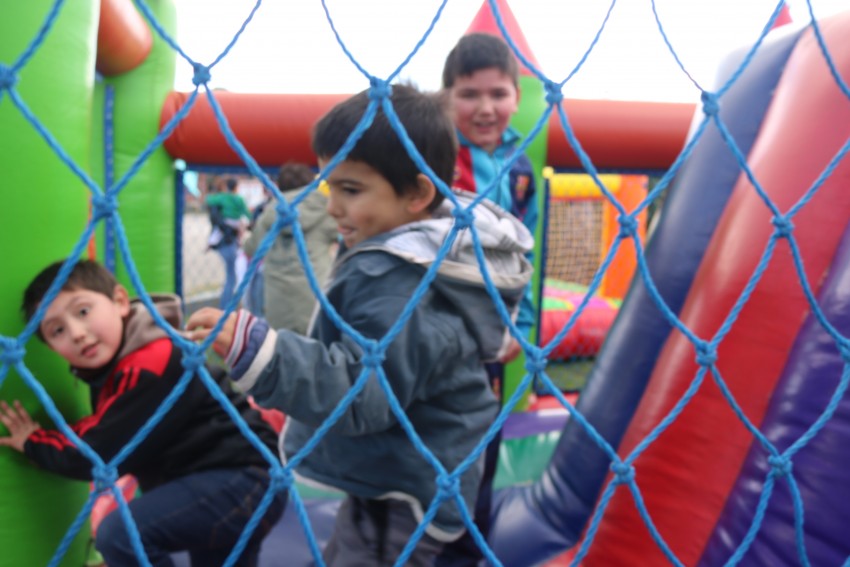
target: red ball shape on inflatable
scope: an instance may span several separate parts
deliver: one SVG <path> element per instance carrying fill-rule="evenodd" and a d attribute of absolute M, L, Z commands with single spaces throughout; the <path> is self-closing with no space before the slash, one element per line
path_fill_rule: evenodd
<path fill-rule="evenodd" d="M 593 295 L 589 300 L 573 325 L 550 353 L 549 359 L 566 360 L 575 357 L 587 357 L 596 355 L 619 309 L 620 300 Z M 540 329 L 540 344 L 544 346 L 549 344 L 567 324 L 584 299 L 587 292 L 587 286 L 547 278 L 544 283 L 544 296 Z"/>

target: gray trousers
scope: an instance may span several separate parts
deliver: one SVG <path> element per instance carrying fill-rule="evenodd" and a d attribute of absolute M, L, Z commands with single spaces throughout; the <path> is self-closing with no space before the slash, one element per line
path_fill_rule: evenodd
<path fill-rule="evenodd" d="M 348 496 L 341 505 L 338 512 L 333 532 L 323 554 L 324 561 L 328 567 L 380 567 L 393 565 L 418 525 L 408 504 L 398 500 L 369 500 Z M 432 567 L 436 556 L 440 553 L 444 544 L 424 533 L 404 566 Z"/>

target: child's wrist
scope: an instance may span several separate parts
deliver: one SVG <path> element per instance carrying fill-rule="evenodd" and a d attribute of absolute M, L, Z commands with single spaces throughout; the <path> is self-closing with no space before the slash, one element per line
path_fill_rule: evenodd
<path fill-rule="evenodd" d="M 268 324 L 262 319 L 256 317 L 246 310 L 241 309 L 236 312 L 236 318 L 233 339 L 224 361 L 226 365 L 231 371 L 231 378 L 238 381 L 251 365 L 270 330 Z"/>

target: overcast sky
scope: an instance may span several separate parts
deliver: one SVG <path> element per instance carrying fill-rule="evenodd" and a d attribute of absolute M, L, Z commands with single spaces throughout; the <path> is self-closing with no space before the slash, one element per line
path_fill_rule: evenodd
<path fill-rule="evenodd" d="M 368 81 L 343 53 L 332 32 L 320 0 L 265 0 L 234 49 L 212 72 L 212 86 L 240 92 L 321 93 L 353 93 L 368 87 Z M 655 24 L 651 0 L 618 0 L 597 46 L 563 91 L 568 98 L 676 101 L 696 102 L 700 93 L 676 64 Z M 775 7 L 777 0 L 656 0 L 655 7 L 668 38 L 690 76 L 709 89 L 713 84 L 716 65 L 729 50 L 754 43 Z M 327 0 L 328 11 L 346 47 L 369 73 L 385 78 L 404 61 L 426 30 L 441 4 L 439 0 Z M 510 6 L 543 72 L 558 83 L 570 74 L 591 43 L 612 1 L 608 0 L 511 0 Z M 255 4 L 254 0 L 176 0 L 178 19 L 177 41 L 190 56 L 207 65 L 223 50 Z M 465 32 L 483 0 L 449 0 L 429 39 L 399 75 L 425 88 L 438 89 L 443 59 L 458 37 Z M 815 15 L 820 18 L 848 8 L 847 0 L 811 0 Z M 790 13 L 796 24 L 809 21 L 806 0 L 789 0 Z M 178 61 L 177 90 L 191 90 L 191 68 L 183 61 Z"/>

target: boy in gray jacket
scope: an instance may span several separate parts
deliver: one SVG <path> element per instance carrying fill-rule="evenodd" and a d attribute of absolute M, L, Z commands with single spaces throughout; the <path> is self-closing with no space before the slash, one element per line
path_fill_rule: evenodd
<path fill-rule="evenodd" d="M 455 222 L 452 205 L 410 157 L 381 109 L 343 162 L 327 168 L 369 106 L 369 92 L 363 92 L 337 105 L 316 124 L 312 145 L 330 189 L 328 212 L 336 221 L 342 242 L 324 294 L 335 315 L 322 308 L 312 324 L 308 338 L 285 330 L 276 331 L 244 310 L 230 315 L 213 345 L 225 359 L 238 386 L 252 394 L 259 405 L 279 409 L 289 416 L 281 440 L 284 460 L 299 456 L 295 471 L 304 479 L 346 492 L 324 558 L 329 566 L 393 565 L 432 504 L 437 503 L 436 512 L 405 564 L 430 566 L 444 544 L 459 537 L 465 531 L 455 489 L 469 511 L 473 510 L 483 461 L 459 468 L 481 440 L 497 413 L 498 403 L 489 386 L 484 361 L 496 360 L 510 339 L 492 298 L 487 293 L 469 227 L 460 230 L 423 295 L 414 305 L 408 305 L 445 243 Z M 489 275 L 509 313 L 514 314 L 533 269 L 524 256 L 534 242 L 522 223 L 492 203 L 481 201 L 471 213 Z M 441 99 L 404 85 L 393 85 L 390 99 L 397 116 L 434 175 L 448 185 L 452 180 L 457 148 L 454 128 Z M 222 314 L 208 307 L 194 314 L 186 324 L 197 340 L 205 339 Z M 342 401 L 349 402 L 310 452 L 299 454 Z M 407 420 L 430 455 L 425 458 L 402 424 Z M 389 386 L 406 419 L 401 421 L 381 383 Z M 464 210 L 472 203 L 473 194 L 455 194 Z M 433 458 L 449 473 L 437 486 L 441 473 Z M 347 396 L 352 388 L 363 386 L 354 396 Z"/>

